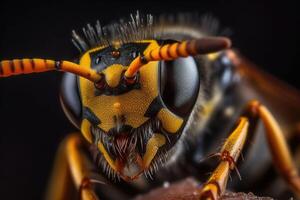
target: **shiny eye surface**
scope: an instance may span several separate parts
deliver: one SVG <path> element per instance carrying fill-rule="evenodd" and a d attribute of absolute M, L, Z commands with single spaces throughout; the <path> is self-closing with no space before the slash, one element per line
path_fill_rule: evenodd
<path fill-rule="evenodd" d="M 135 58 L 140 55 L 140 52 L 138 51 L 132 51 L 131 53 L 131 57 L 134 58 Z"/>
<path fill-rule="evenodd" d="M 95 64 L 99 64 L 101 62 L 102 58 L 102 56 L 98 56 L 95 60 Z"/>
<path fill-rule="evenodd" d="M 193 58 L 189 57 L 185 58 L 180 58 L 176 60 L 172 61 L 165 61 L 161 62 L 161 74 L 160 81 L 161 85 L 160 90 L 164 104 L 169 108 L 176 114 L 182 117 L 186 117 L 189 115 L 193 108 L 198 95 L 200 84 L 200 72 L 196 62 Z"/>

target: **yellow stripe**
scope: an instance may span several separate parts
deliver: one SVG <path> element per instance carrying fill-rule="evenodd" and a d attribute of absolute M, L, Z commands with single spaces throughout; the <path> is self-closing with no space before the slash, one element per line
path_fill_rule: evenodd
<path fill-rule="evenodd" d="M 157 116 L 161 121 L 164 129 L 171 133 L 176 133 L 180 128 L 182 125 L 183 121 L 184 120 L 179 117 L 175 115 L 165 108 L 162 108 L 159 112 Z"/>
<path fill-rule="evenodd" d="M 83 135 L 88 142 L 93 143 L 92 135 L 90 130 L 91 126 L 90 122 L 86 119 L 83 119 L 82 123 L 81 124 L 81 131 Z"/>
<path fill-rule="evenodd" d="M 143 167 L 146 169 L 148 167 L 155 156 L 159 148 L 165 144 L 166 142 L 166 140 L 164 136 L 160 134 L 154 134 L 149 140 L 146 147 L 146 151 L 143 157 Z"/>
<path fill-rule="evenodd" d="M 98 148 L 108 163 L 113 170 L 118 171 L 114 161 L 111 159 L 106 150 L 103 144 L 99 141 L 98 144 Z"/>

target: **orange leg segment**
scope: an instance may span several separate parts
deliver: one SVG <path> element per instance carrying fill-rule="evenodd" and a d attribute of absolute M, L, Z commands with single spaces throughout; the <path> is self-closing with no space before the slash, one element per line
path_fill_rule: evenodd
<path fill-rule="evenodd" d="M 215 154 L 221 157 L 221 161 L 218 166 L 204 186 L 205 187 L 201 188 L 200 195 L 201 199 L 218 199 L 225 190 L 227 184 L 227 180 L 229 176 L 230 170 L 237 169 L 235 164 L 239 156 L 247 137 L 247 131 L 249 124 L 248 119 L 244 117 L 241 117 L 238 125 L 228 138 L 222 148 L 220 153 Z"/>
<path fill-rule="evenodd" d="M 200 190 L 200 199 L 218 199 L 226 189 L 227 180 L 231 170 L 236 169 L 236 165 L 235 164 L 243 147 L 248 135 L 253 134 L 255 129 L 257 119 L 261 119 L 265 128 L 265 132 L 269 147 L 272 155 L 273 161 L 279 172 L 290 186 L 294 190 L 296 194 L 300 195 L 300 178 L 291 156 L 289 149 L 283 134 L 277 122 L 268 109 L 257 101 L 251 101 L 246 108 L 244 113 L 235 129 L 227 139 L 220 152 L 216 154 L 222 159 L 220 163 L 204 186 Z"/>
<path fill-rule="evenodd" d="M 54 199 L 59 200 L 74 199 L 80 195 L 80 199 L 85 200 L 99 200 L 95 193 L 92 186 L 89 176 L 92 170 L 91 168 L 90 162 L 83 150 L 86 146 L 86 143 L 82 137 L 78 134 L 70 134 L 61 145 L 58 152 L 53 172 L 46 195 L 46 200 Z M 70 188 L 75 186 L 75 190 Z"/>

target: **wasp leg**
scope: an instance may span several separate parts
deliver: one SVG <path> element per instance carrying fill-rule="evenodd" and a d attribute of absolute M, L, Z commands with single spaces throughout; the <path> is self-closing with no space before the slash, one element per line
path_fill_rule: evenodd
<path fill-rule="evenodd" d="M 204 186 L 200 190 L 200 199 L 214 199 L 214 200 L 218 199 L 225 190 L 227 184 L 227 180 L 229 176 L 230 170 L 237 169 L 235 164 L 239 156 L 247 137 L 249 122 L 246 117 L 241 117 L 237 126 L 235 129 L 227 139 L 222 148 L 220 152 L 216 154 L 222 159 L 220 163 Z"/>
<path fill-rule="evenodd" d="M 279 125 L 270 112 L 264 105 L 262 105 L 257 101 L 251 101 L 246 108 L 241 118 L 237 127 L 227 139 L 221 150 L 217 155 L 220 156 L 221 160 L 220 164 L 200 191 L 200 195 L 201 199 L 218 199 L 222 194 L 225 191 L 228 177 L 231 170 L 236 169 L 236 162 L 242 149 L 248 134 L 254 134 L 255 128 L 257 124 L 257 120 L 261 119 L 265 128 L 265 132 L 269 147 L 273 160 L 273 161 L 279 172 L 295 192 L 299 195 L 300 193 L 300 179 L 286 141 Z"/>
<path fill-rule="evenodd" d="M 260 118 L 264 124 L 266 136 L 273 160 L 273 161 L 279 172 L 294 191 L 298 195 L 300 195 L 300 178 L 296 167 L 293 160 L 285 138 L 281 129 L 278 123 L 268 109 L 263 105 L 262 105 L 257 101 L 253 101 L 249 104 L 248 108 L 254 116 Z"/>
<path fill-rule="evenodd" d="M 98 200 L 98 198 L 93 190 L 92 185 L 88 176 L 90 174 L 91 170 L 90 164 L 85 152 L 83 150 L 87 148 L 86 143 L 82 137 L 78 134 L 70 134 L 63 142 L 59 148 L 55 164 L 54 169 L 46 195 L 46 199 L 49 200 L 55 199 L 57 200 L 74 199 L 80 195 L 80 199 L 85 200 Z"/>

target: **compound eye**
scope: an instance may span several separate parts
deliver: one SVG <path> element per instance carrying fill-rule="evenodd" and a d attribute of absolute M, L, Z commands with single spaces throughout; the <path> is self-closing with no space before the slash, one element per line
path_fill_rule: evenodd
<path fill-rule="evenodd" d="M 101 79 L 97 82 L 94 84 L 97 89 L 99 90 L 103 90 L 104 89 L 106 85 L 105 78 L 103 74 L 99 74 L 101 75 Z"/>
<path fill-rule="evenodd" d="M 102 58 L 102 56 L 97 56 L 97 58 L 95 60 L 95 64 L 99 64 L 101 62 Z"/>
<path fill-rule="evenodd" d="M 171 109 L 174 113 L 184 118 L 185 117 L 189 116 L 195 104 L 196 100 L 198 96 L 200 84 L 200 76 L 199 67 L 196 62 L 191 56 L 186 58 L 180 58 L 176 60 L 172 61 L 165 61 L 161 62 L 161 84 L 160 91 L 164 102 L 167 107 Z"/>

